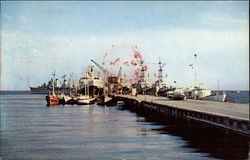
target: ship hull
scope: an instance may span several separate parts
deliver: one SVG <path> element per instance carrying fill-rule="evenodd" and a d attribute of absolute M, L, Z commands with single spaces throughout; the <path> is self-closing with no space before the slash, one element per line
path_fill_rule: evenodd
<path fill-rule="evenodd" d="M 52 89 L 49 89 L 45 87 L 30 87 L 31 94 L 47 94 L 52 93 Z M 63 89 L 59 88 L 55 88 L 55 93 L 62 93 L 69 94 L 69 89 L 67 88 Z"/>
<path fill-rule="evenodd" d="M 213 95 L 209 96 L 206 97 L 200 99 L 202 100 L 208 100 L 212 101 L 225 102 L 226 100 L 226 95 Z"/>
<path fill-rule="evenodd" d="M 99 98 L 100 96 L 101 94 L 102 96 L 103 90 L 104 89 L 96 86 L 89 86 L 89 89 L 88 87 L 86 93 L 88 93 L 90 97 Z M 81 88 L 83 89 L 80 89 L 79 93 L 81 94 L 85 94 L 85 88 Z"/>
<path fill-rule="evenodd" d="M 44 87 L 45 88 L 41 87 L 37 88 L 39 87 L 30 87 L 31 94 L 49 94 L 50 90 Z"/>
<path fill-rule="evenodd" d="M 59 98 L 57 96 L 49 95 L 50 96 L 46 96 L 47 106 L 55 106 L 61 104 L 59 102 Z"/>

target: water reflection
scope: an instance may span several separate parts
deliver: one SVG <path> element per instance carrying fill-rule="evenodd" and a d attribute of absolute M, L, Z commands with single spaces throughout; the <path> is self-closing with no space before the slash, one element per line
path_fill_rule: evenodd
<path fill-rule="evenodd" d="M 187 142 L 183 147 L 196 149 L 192 151 L 195 152 L 208 153 L 208 157 L 223 159 L 248 159 L 250 154 L 249 147 L 250 143 L 249 142 L 249 138 L 242 136 L 234 134 L 225 134 L 224 131 L 211 128 L 202 129 L 198 126 L 188 126 L 180 124 L 176 124 L 172 121 L 161 123 L 163 122 L 156 122 L 156 120 L 152 118 L 141 118 L 138 113 L 138 122 L 154 122 L 154 125 L 158 125 L 161 127 L 155 128 L 144 128 L 140 130 L 145 134 L 140 134 L 140 136 L 146 136 L 149 130 L 157 132 L 160 134 L 165 134 L 179 137 L 183 140 Z"/>

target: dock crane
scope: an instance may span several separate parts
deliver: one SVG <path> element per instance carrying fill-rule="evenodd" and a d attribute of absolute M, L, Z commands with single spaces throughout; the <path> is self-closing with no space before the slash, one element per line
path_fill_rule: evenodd
<path fill-rule="evenodd" d="M 108 76 L 111 75 L 110 72 L 107 71 L 104 67 L 100 65 L 96 62 L 94 60 L 90 60 L 104 73 L 104 83 L 105 85 L 103 86 L 108 87 L 108 92 L 110 93 L 111 91 L 111 93 L 115 92 L 116 93 L 120 93 L 121 91 L 121 66 L 118 73 L 118 76 Z"/>

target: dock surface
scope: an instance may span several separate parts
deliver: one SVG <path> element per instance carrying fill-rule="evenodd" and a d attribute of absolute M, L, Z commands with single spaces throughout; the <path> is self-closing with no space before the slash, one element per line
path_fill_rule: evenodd
<path fill-rule="evenodd" d="M 249 121 L 249 104 L 230 103 L 228 102 L 218 102 L 212 101 L 196 100 L 188 99 L 180 101 L 174 100 L 170 100 L 165 97 L 158 97 L 147 95 L 139 95 L 135 96 L 125 95 L 116 95 L 118 96 L 131 99 L 134 99 L 140 102 L 144 101 L 168 106 L 177 107 L 175 108 L 190 110 L 195 111 L 223 116 L 237 119 L 241 120 L 245 120 Z"/>

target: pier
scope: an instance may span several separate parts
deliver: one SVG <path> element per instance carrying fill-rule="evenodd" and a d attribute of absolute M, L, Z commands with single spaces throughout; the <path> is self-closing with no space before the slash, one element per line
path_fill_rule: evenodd
<path fill-rule="evenodd" d="M 222 129 L 226 131 L 226 133 L 232 132 L 238 134 L 249 137 L 250 132 L 249 111 L 249 104 L 243 104 L 223 102 L 206 101 L 200 100 L 195 100 L 187 99 L 182 101 L 178 101 L 170 100 L 164 97 L 158 97 L 146 95 L 139 95 L 135 96 L 125 95 L 115 95 L 113 99 L 119 100 L 123 100 L 126 107 L 137 112 L 152 113 L 158 113 L 166 117 L 170 117 L 172 118 L 184 120 L 188 122 L 192 121 L 193 122 L 201 124 L 201 126 L 210 126 Z"/>

